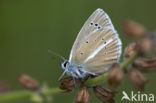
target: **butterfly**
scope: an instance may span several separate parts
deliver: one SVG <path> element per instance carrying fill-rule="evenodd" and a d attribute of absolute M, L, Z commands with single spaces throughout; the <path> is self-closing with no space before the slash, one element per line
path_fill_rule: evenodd
<path fill-rule="evenodd" d="M 61 66 L 64 71 L 63 75 L 66 73 L 71 76 L 77 78 L 84 78 L 89 75 L 99 75 L 109 71 L 110 68 L 113 63 L 117 63 L 119 61 L 121 53 L 122 44 L 120 39 L 109 17 L 103 10 L 99 8 L 100 9 L 95 10 L 85 23 L 79 33 L 72 47 L 71 52 L 69 58 L 69 60 L 64 60 L 61 64 Z"/>

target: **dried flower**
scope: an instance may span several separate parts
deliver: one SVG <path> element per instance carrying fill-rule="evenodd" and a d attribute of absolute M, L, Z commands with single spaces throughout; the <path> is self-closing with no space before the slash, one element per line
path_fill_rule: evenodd
<path fill-rule="evenodd" d="M 77 95 L 75 99 L 75 103 L 89 103 L 90 99 L 90 94 L 87 88 L 85 87 L 84 87 L 79 90 Z"/>
<path fill-rule="evenodd" d="M 130 44 L 126 47 L 124 54 L 124 57 L 127 58 L 131 57 L 133 55 L 137 52 L 137 44 L 138 43 L 134 42 Z"/>
<path fill-rule="evenodd" d="M 151 72 L 156 71 L 156 56 L 154 57 L 149 57 L 143 58 L 139 58 L 134 61 L 133 66 L 142 71 L 147 72 Z"/>
<path fill-rule="evenodd" d="M 134 88 L 139 90 L 142 91 L 144 90 L 145 83 L 149 82 L 148 81 L 148 80 L 142 73 L 135 69 L 131 69 L 128 74 L 129 79 L 131 83 Z"/>
<path fill-rule="evenodd" d="M 65 92 L 69 92 L 73 90 L 80 85 L 80 80 L 72 77 L 70 76 L 71 77 L 66 77 L 61 79 L 60 81 L 61 81 L 60 89 L 65 90 L 67 91 Z"/>
<path fill-rule="evenodd" d="M 124 23 L 124 32 L 127 36 L 134 37 L 142 37 L 146 34 L 146 30 L 145 27 L 141 26 L 143 25 L 138 24 L 135 22 L 130 20 L 126 20 Z"/>
<path fill-rule="evenodd" d="M 140 42 L 138 42 L 137 46 L 138 44 L 138 49 L 137 49 L 139 54 L 142 55 L 146 54 L 147 53 L 151 50 L 152 44 L 152 42 L 150 38 L 146 37 L 147 38 L 143 38 Z"/>
<path fill-rule="evenodd" d="M 118 87 L 122 80 L 123 76 L 123 72 L 120 68 L 119 64 L 113 64 L 113 65 L 109 73 L 108 80 L 109 85 L 113 86 L 114 87 Z"/>
<path fill-rule="evenodd" d="M 114 90 L 107 88 L 103 86 L 95 86 L 94 88 L 94 92 L 97 98 L 98 98 L 102 101 L 108 103 L 114 103 L 114 99 L 113 98 L 115 97 L 115 93 L 116 93 Z"/>
<path fill-rule="evenodd" d="M 33 78 L 27 75 L 23 74 L 19 76 L 18 81 L 20 85 L 27 89 L 34 90 L 38 89 L 39 87 L 39 85 L 37 81 Z"/>

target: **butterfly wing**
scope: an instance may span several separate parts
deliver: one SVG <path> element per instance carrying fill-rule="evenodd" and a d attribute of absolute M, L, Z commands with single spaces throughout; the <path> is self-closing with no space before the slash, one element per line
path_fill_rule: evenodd
<path fill-rule="evenodd" d="M 107 71 L 108 67 L 113 63 L 118 61 L 121 53 L 121 42 L 116 31 L 115 30 L 107 14 L 101 9 L 97 9 L 89 18 L 84 25 L 81 30 L 77 37 L 75 42 L 72 48 L 69 60 L 72 63 L 79 65 L 83 65 L 88 72 L 98 73 L 99 72 L 103 72 Z"/>
<path fill-rule="evenodd" d="M 71 50 L 70 57 L 69 56 L 69 61 L 71 62 L 75 61 L 74 58 L 75 60 L 76 53 L 75 53 L 80 46 L 83 41 L 86 40 L 87 37 L 95 32 L 96 32 L 101 28 L 103 28 L 110 27 L 114 29 L 114 28 L 110 20 L 109 19 L 108 15 L 101 9 L 97 9 L 97 10 L 93 12 L 93 13 L 88 19 L 83 26 L 78 35 L 75 41 Z"/>

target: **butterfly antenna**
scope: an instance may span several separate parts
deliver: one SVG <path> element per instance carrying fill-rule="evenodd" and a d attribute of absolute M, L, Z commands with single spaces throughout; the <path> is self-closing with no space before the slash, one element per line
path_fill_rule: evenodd
<path fill-rule="evenodd" d="M 57 53 L 49 49 L 47 49 L 48 52 L 56 56 L 57 57 L 58 57 L 62 60 L 64 61 L 66 59 L 64 57 Z"/>
<path fill-rule="evenodd" d="M 60 81 L 63 77 L 65 75 L 66 71 L 65 70 L 59 78 L 58 81 Z"/>

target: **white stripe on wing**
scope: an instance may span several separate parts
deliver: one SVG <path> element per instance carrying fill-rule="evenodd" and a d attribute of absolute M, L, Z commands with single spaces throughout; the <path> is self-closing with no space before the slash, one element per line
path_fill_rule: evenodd
<path fill-rule="evenodd" d="M 111 42 L 113 41 L 113 39 L 109 39 L 111 40 L 105 41 L 107 42 L 101 45 L 94 51 L 93 50 L 93 54 L 92 52 L 91 55 L 83 62 L 85 63 L 92 58 L 99 52 L 107 45 Z"/>

